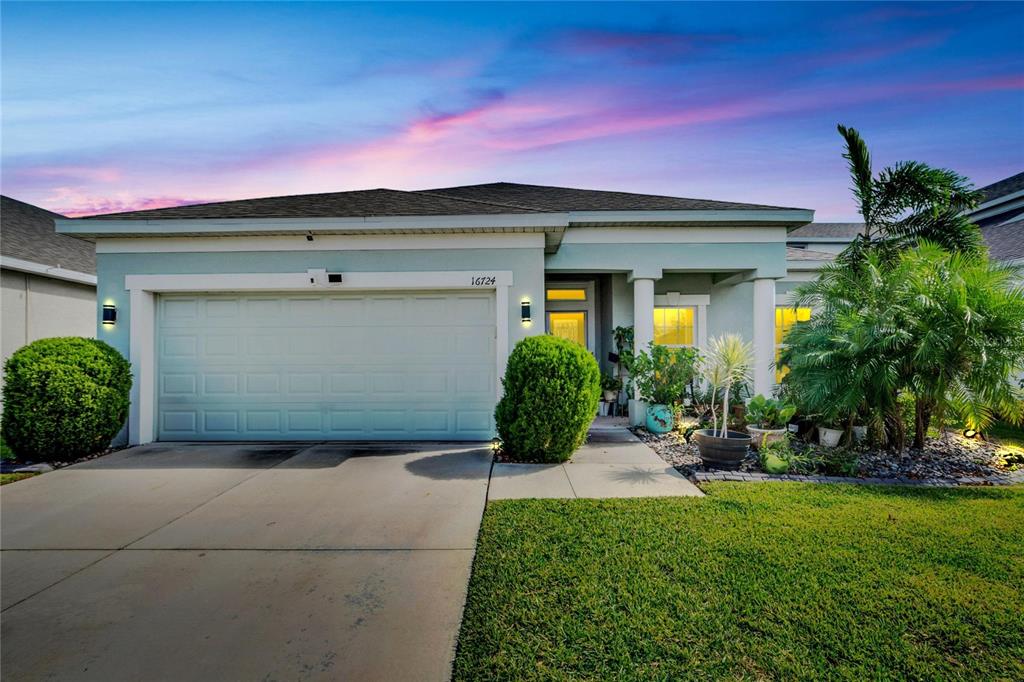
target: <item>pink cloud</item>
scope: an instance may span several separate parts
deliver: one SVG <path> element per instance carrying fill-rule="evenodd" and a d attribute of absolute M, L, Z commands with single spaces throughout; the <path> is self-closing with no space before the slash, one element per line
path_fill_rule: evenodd
<path fill-rule="evenodd" d="M 111 195 L 98 196 L 69 187 L 57 187 L 53 194 L 43 200 L 46 206 L 55 211 L 71 217 L 76 217 L 178 206 L 213 201 L 218 199 L 204 198 L 164 196 L 140 197 L 132 196 L 127 192 L 118 192 Z"/>

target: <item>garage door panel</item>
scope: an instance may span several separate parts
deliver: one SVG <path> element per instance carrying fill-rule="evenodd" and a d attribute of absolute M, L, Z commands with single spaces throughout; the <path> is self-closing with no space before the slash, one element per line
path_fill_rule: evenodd
<path fill-rule="evenodd" d="M 493 292 L 389 292 L 357 295 L 170 295 L 159 298 L 158 375 L 157 389 L 159 438 L 170 440 L 321 439 L 484 439 L 492 436 L 496 384 Z"/>

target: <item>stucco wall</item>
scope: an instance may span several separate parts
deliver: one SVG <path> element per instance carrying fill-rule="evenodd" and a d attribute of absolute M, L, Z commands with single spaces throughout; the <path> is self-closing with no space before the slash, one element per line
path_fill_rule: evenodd
<path fill-rule="evenodd" d="M 38 339 L 60 336 L 95 336 L 96 320 L 95 291 L 93 287 L 6 269 L 0 272 L 0 281 L 2 316 L 2 356 L 4 361 L 21 346 Z"/>
<path fill-rule="evenodd" d="M 3 269 L 0 273 L 0 342 L 0 366 L 17 350 L 28 343 L 43 338 L 62 336 L 95 337 L 96 319 L 95 288 L 89 286 L 11 270 Z"/>

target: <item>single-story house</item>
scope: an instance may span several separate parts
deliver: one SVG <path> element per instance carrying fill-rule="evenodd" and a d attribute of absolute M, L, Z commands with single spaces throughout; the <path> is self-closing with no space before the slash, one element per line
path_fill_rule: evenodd
<path fill-rule="evenodd" d="M 62 220 L 66 217 L 3 195 L 0 199 L 0 316 L 0 333 L 3 363 L 19 348 L 36 339 L 59 336 L 95 336 L 97 323 L 95 257 L 94 246 L 90 242 L 55 232 L 55 220 Z"/>
<path fill-rule="evenodd" d="M 978 207 L 968 215 L 980 227 L 992 257 L 1024 266 L 1024 171 L 982 188 L 982 200 Z"/>
<path fill-rule="evenodd" d="M 58 220 L 59 233 L 96 240 L 98 295 L 103 312 L 97 334 L 130 358 L 135 378 L 127 437 L 132 444 L 156 440 L 489 439 L 494 435 L 493 412 L 509 351 L 523 337 L 548 332 L 583 343 L 609 370 L 615 327 L 634 324 L 638 348 L 653 342 L 704 347 L 715 334 L 740 333 L 755 349 L 754 391 L 767 394 L 773 388 L 779 315 L 788 291 L 830 257 L 827 253 L 787 248 L 787 232 L 814 219 L 809 209 L 532 185 L 497 183 L 416 191 L 382 189 L 254 199 Z"/>

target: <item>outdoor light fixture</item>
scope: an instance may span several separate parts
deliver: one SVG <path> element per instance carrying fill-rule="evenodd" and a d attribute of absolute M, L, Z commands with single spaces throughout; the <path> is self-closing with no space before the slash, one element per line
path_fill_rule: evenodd
<path fill-rule="evenodd" d="M 114 325 L 116 322 L 117 313 L 115 304 L 104 304 L 102 307 L 102 325 Z"/>
<path fill-rule="evenodd" d="M 975 438 L 978 434 L 977 430 L 973 429 L 965 429 L 963 432 L 963 436 L 969 439 Z"/>
<path fill-rule="evenodd" d="M 314 241 L 314 237 L 312 232 L 308 231 L 306 235 L 306 240 L 310 242 Z"/>
<path fill-rule="evenodd" d="M 521 302 L 521 317 L 523 323 L 529 323 L 531 320 L 531 305 L 528 299 Z"/>

